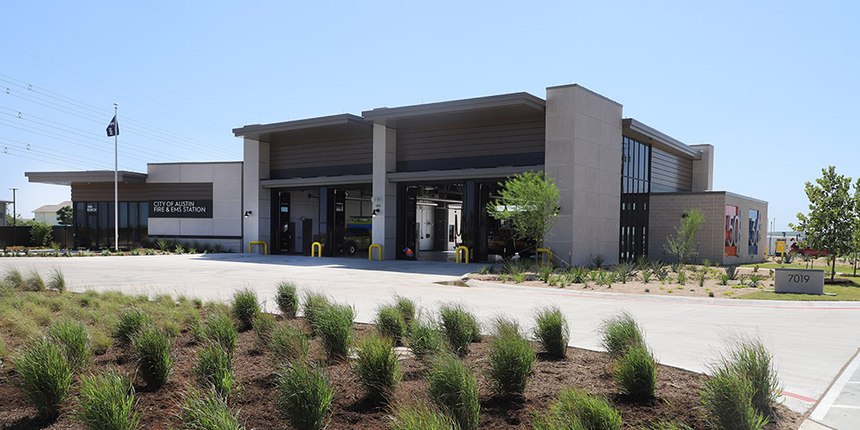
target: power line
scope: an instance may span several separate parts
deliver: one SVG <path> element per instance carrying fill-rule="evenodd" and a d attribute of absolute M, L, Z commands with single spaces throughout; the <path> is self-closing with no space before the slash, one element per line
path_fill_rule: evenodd
<path fill-rule="evenodd" d="M 82 158 L 75 155 L 63 153 L 55 150 L 50 151 L 50 152 L 39 149 L 39 145 L 28 143 L 21 141 L 0 136 L 0 147 L 10 147 L 22 150 L 41 156 L 59 160 L 62 161 L 66 160 L 85 165 L 89 165 L 105 169 L 114 167 L 107 164 L 108 163 L 100 163 L 95 160 Z"/>

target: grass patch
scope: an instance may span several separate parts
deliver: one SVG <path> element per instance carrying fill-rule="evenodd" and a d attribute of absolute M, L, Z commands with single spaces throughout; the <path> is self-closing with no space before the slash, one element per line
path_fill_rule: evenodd
<path fill-rule="evenodd" d="M 295 318 L 300 305 L 296 285 L 291 281 L 282 281 L 277 285 L 277 289 L 275 297 L 275 301 L 283 316 L 287 318 Z"/>
<path fill-rule="evenodd" d="M 622 426 L 622 415 L 610 405 L 605 399 L 591 395 L 583 391 L 578 391 L 574 389 L 566 389 L 560 393 L 556 401 L 552 404 L 548 413 L 535 417 L 536 429 L 556 430 L 569 429 L 580 430 L 620 430 Z"/>
<path fill-rule="evenodd" d="M 772 291 L 754 291 L 750 293 L 741 295 L 736 298 L 741 299 L 770 300 L 805 301 L 860 301 L 860 287 L 854 286 L 828 285 L 825 283 L 824 288 L 825 295 L 796 294 L 782 293 L 778 294 Z"/>
<path fill-rule="evenodd" d="M 237 343 L 238 335 L 237 329 L 231 318 L 223 312 L 217 312 L 206 320 L 203 330 L 204 337 L 211 342 L 217 343 L 232 356 L 235 351 Z"/>
<path fill-rule="evenodd" d="M 90 336 L 86 327 L 79 322 L 68 320 L 62 320 L 52 324 L 48 330 L 48 336 L 53 339 L 63 348 L 64 354 L 72 367 L 76 371 L 86 366 L 93 355 L 90 343 Z"/>
<path fill-rule="evenodd" d="M 129 308 L 122 311 L 119 317 L 119 320 L 114 330 L 114 337 L 124 343 L 130 342 L 135 335 L 145 327 L 153 325 L 155 321 L 144 311 L 137 308 Z"/>
<path fill-rule="evenodd" d="M 563 359 L 566 355 L 570 334 L 568 322 L 558 307 L 554 306 L 540 309 L 536 312 L 535 319 L 535 323 L 534 336 L 541 344 L 545 352 L 550 356 L 557 359 Z"/>
<path fill-rule="evenodd" d="M 516 322 L 501 318 L 496 320 L 495 336 L 490 343 L 489 358 L 489 366 L 487 373 L 493 392 L 502 397 L 522 397 L 529 378 L 533 371 L 536 355 L 528 340 L 523 337 Z"/>
<path fill-rule="evenodd" d="M 273 329 L 269 345 L 269 350 L 273 361 L 276 367 L 291 364 L 299 361 L 303 361 L 307 358 L 310 346 L 308 338 L 299 328 L 288 322 L 286 322 Z"/>
<path fill-rule="evenodd" d="M 61 292 L 65 292 L 67 288 L 64 275 L 61 269 L 55 267 L 51 269 L 47 286 L 49 288 Z"/>
<path fill-rule="evenodd" d="M 427 379 L 430 398 L 442 409 L 452 416 L 461 430 L 477 430 L 479 421 L 480 405 L 476 378 L 456 356 L 449 354 L 441 354 L 436 357 L 427 373 Z"/>
<path fill-rule="evenodd" d="M 754 389 L 752 383 L 747 379 L 728 368 L 721 368 L 716 370 L 712 376 L 705 381 L 700 396 L 700 400 L 706 415 L 707 422 L 714 428 L 740 430 L 760 430 L 764 428 L 768 421 L 765 417 L 758 413 L 753 406 L 752 399 Z"/>
<path fill-rule="evenodd" d="M 384 336 L 390 339 L 396 344 L 400 344 L 407 330 L 407 324 L 400 309 L 394 305 L 383 305 L 377 311 L 377 315 L 375 321 L 377 331 Z"/>
<path fill-rule="evenodd" d="M 301 362 L 285 367 L 278 378 L 278 393 L 277 404 L 282 413 L 284 413 L 298 430 L 320 430 L 326 427 L 333 397 L 333 390 L 330 382 L 320 369 L 305 362 Z"/>
<path fill-rule="evenodd" d="M 315 337 L 317 330 L 317 317 L 323 310 L 332 306 L 330 299 L 326 295 L 313 292 L 305 292 L 303 304 L 303 312 L 306 319 L 311 328 L 312 334 Z"/>
<path fill-rule="evenodd" d="M 233 391 L 236 380 L 233 370 L 232 359 L 229 353 L 220 345 L 216 343 L 210 343 L 198 351 L 197 362 L 194 367 L 193 372 L 199 384 L 204 387 L 212 387 L 221 397 L 226 399 Z"/>
<path fill-rule="evenodd" d="M 20 270 L 14 267 L 8 267 L 5 272 L 3 279 L 6 284 L 13 289 L 21 291 L 25 291 L 27 289 L 27 285 L 24 276 Z"/>
<path fill-rule="evenodd" d="M 16 371 L 21 377 L 20 387 L 30 401 L 36 408 L 41 416 L 47 418 L 54 418 L 58 416 L 60 407 L 67 397 L 72 382 L 73 372 L 73 367 L 66 358 L 63 347 L 50 338 L 45 337 L 34 340 L 25 346 L 21 352 L 12 359 Z"/>
<path fill-rule="evenodd" d="M 410 299 L 399 295 L 395 295 L 394 302 L 394 306 L 399 309 L 403 318 L 404 322 L 408 325 L 414 320 L 416 313 L 416 307 L 414 302 Z"/>
<path fill-rule="evenodd" d="M 234 318 L 238 321 L 240 330 L 247 330 L 252 328 L 254 318 L 261 312 L 257 296 L 255 292 L 248 287 L 234 293 L 232 304 L 232 310 Z"/>
<path fill-rule="evenodd" d="M 634 346 L 644 345 L 644 338 L 641 330 L 639 326 L 630 314 L 624 312 L 603 321 L 601 325 L 602 345 L 611 356 L 616 358 L 621 356 L 630 348 Z"/>
<path fill-rule="evenodd" d="M 778 397 L 782 390 L 774 364 L 772 355 L 759 339 L 742 337 L 732 342 L 732 348 L 727 355 L 723 356 L 718 366 L 732 372 L 749 381 L 752 389 L 751 400 L 753 406 L 759 414 L 765 417 L 771 417 L 777 402 Z"/>
<path fill-rule="evenodd" d="M 441 307 L 439 313 L 445 339 L 451 351 L 462 357 L 468 353 L 469 344 L 477 338 L 480 339 L 480 334 L 474 332 L 479 329 L 475 317 L 462 306 L 457 304 L 449 304 Z"/>
<path fill-rule="evenodd" d="M 115 371 L 115 369 L 107 372 L 82 378 L 80 386 L 80 397 L 78 409 L 74 415 L 88 430 L 135 430 L 139 428 L 140 417 L 135 408 L 134 389 L 129 379 Z"/>
<path fill-rule="evenodd" d="M 358 342 L 355 351 L 357 356 L 352 365 L 361 385 L 365 390 L 368 398 L 375 401 L 389 399 L 400 382 L 403 376 L 399 361 L 393 350 L 393 346 L 390 339 L 372 333 Z"/>
<path fill-rule="evenodd" d="M 46 285 L 43 279 L 39 273 L 34 269 L 29 272 L 24 282 L 25 284 L 24 290 L 26 291 L 41 292 L 46 290 Z"/>
<path fill-rule="evenodd" d="M 191 389 L 186 394 L 180 412 L 181 429 L 186 430 L 244 430 L 237 419 L 237 415 L 232 412 L 224 399 L 219 396 L 214 390 L 202 391 Z"/>
<path fill-rule="evenodd" d="M 259 313 L 254 319 L 252 324 L 255 335 L 255 340 L 254 351 L 259 354 L 265 353 L 271 341 L 271 335 L 276 325 L 276 321 L 273 315 L 265 313 Z"/>
<path fill-rule="evenodd" d="M 391 430 L 450 430 L 455 429 L 457 425 L 451 417 L 436 409 L 424 404 L 417 403 L 413 405 L 400 406 L 394 412 L 391 418 Z"/>
<path fill-rule="evenodd" d="M 149 326 L 135 334 L 132 340 L 137 361 L 137 373 L 146 383 L 148 389 L 153 390 L 162 387 L 167 381 L 171 373 L 174 361 L 170 351 L 171 347 L 170 339 L 165 332 L 158 328 Z"/>
<path fill-rule="evenodd" d="M 353 334 L 353 323 L 355 315 L 354 309 L 350 305 L 332 304 L 319 312 L 316 316 L 316 329 L 320 337 L 328 359 L 335 360 L 346 358 L 348 354 L 349 347 L 352 342 Z"/>
<path fill-rule="evenodd" d="M 657 377 L 657 365 L 650 351 L 645 346 L 635 346 L 628 349 L 615 365 L 614 376 L 617 383 L 622 394 L 631 398 L 641 401 L 653 398 L 655 392 Z"/>
<path fill-rule="evenodd" d="M 407 333 L 407 341 L 410 349 L 419 361 L 426 361 L 430 357 L 438 353 L 444 349 L 444 342 L 442 334 L 434 322 L 423 319 L 419 317 L 413 320 Z"/>

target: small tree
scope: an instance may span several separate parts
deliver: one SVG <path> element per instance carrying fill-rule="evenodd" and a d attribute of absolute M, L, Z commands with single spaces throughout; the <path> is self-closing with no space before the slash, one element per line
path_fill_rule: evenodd
<path fill-rule="evenodd" d="M 676 229 L 675 234 L 668 237 L 666 245 L 664 247 L 669 254 L 676 257 L 681 266 L 698 254 L 698 242 L 696 238 L 697 233 L 701 225 L 704 221 L 704 214 L 698 209 L 694 208 L 687 211 L 682 217 L 680 224 Z"/>
<path fill-rule="evenodd" d="M 52 238 L 52 226 L 46 223 L 39 221 L 34 221 L 31 226 L 30 231 L 31 238 L 34 246 L 47 246 Z"/>
<path fill-rule="evenodd" d="M 822 170 L 822 176 L 813 183 L 806 182 L 805 189 L 809 202 L 809 214 L 797 213 L 798 225 L 789 224 L 791 228 L 805 232 L 807 245 L 814 249 L 824 250 L 828 252 L 828 261 L 831 265 L 831 283 L 835 276 L 835 266 L 836 258 L 850 252 L 852 248 L 853 231 L 857 224 L 856 219 L 856 195 L 853 199 L 850 193 L 851 185 L 851 178 L 837 174 L 835 166 L 830 166 Z"/>
<path fill-rule="evenodd" d="M 72 224 L 73 211 L 71 206 L 65 206 L 56 211 L 56 213 L 58 222 L 60 225 L 67 226 Z"/>
<path fill-rule="evenodd" d="M 513 232 L 516 239 L 534 240 L 538 245 L 542 243 L 556 219 L 559 211 L 559 191 L 552 178 L 547 178 L 543 172 L 533 172 L 529 171 L 510 177 L 505 183 L 500 183 L 500 198 L 496 201 L 489 202 L 486 209 L 490 216 L 503 221 L 509 220 L 513 227 Z"/>
<path fill-rule="evenodd" d="M 857 277 L 857 271 L 858 257 L 860 257 L 860 179 L 859 177 L 854 186 L 854 226 L 853 230 L 851 252 L 852 256 L 853 276 Z"/>

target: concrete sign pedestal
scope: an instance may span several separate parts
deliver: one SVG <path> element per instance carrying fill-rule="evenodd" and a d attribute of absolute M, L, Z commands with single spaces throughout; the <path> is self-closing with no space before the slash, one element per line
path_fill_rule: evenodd
<path fill-rule="evenodd" d="M 775 293 L 788 293 L 811 294 L 823 295 L 824 279 L 824 271 L 815 269 L 800 269 L 778 268 L 775 271 Z"/>

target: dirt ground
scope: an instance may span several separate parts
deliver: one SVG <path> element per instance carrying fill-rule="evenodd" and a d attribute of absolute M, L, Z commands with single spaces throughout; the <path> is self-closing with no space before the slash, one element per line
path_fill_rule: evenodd
<path fill-rule="evenodd" d="M 607 354 L 574 348 L 570 348 L 566 359 L 559 361 L 550 360 L 540 355 L 523 399 L 519 401 L 499 400 L 491 395 L 488 382 L 483 372 L 488 366 L 488 343 L 486 337 L 482 342 L 473 344 L 465 361 L 478 377 L 481 403 L 480 429 L 529 429 L 532 415 L 546 409 L 563 388 L 573 387 L 606 397 L 622 412 L 625 429 L 636 429 L 655 420 L 680 420 L 697 429 L 706 428 L 698 401 L 698 394 L 705 375 L 660 365 L 656 398 L 646 403 L 634 403 L 616 394 L 618 390 L 611 376 L 611 365 Z M 247 429 L 281 429 L 292 428 L 276 406 L 276 372 L 268 356 L 253 354 L 254 332 L 240 333 L 234 367 L 242 390 L 230 399 L 230 403 Z M 192 344 L 190 333 L 182 333 L 174 342 L 175 367 L 167 385 L 153 392 L 137 386 L 138 405 L 143 429 L 174 429 L 178 423 L 177 415 L 184 390 L 193 383 L 192 372 L 198 346 Z M 367 402 L 348 362 L 326 364 L 326 371 L 336 390 L 329 429 L 386 429 L 390 422 L 388 406 Z M 59 418 L 54 422 L 41 422 L 36 419 L 36 410 L 30 406 L 16 385 L 19 378 L 7 367 L 0 375 L 0 429 L 83 429 L 73 416 L 78 388 L 76 382 Z M 394 396 L 397 401 L 428 402 L 424 365 L 412 358 L 402 360 L 404 377 Z M 96 356 L 87 372 L 101 371 L 112 366 L 132 375 L 134 367 L 127 350 L 113 345 L 104 355 Z M 780 406 L 778 419 L 768 426 L 769 430 L 796 430 L 803 419 L 800 415 Z M 319 339 L 313 339 L 311 353 L 313 357 L 322 361 L 323 353 Z M 373 326 L 356 324 L 356 337 L 360 338 L 373 330 Z"/>

